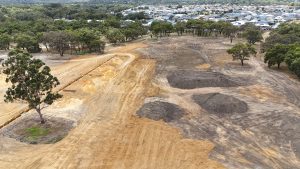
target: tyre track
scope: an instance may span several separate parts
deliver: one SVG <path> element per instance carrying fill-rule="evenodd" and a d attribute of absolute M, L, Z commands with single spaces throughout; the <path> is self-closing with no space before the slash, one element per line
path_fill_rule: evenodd
<path fill-rule="evenodd" d="M 222 168 L 222 165 L 208 159 L 208 154 L 214 146 L 206 141 L 193 141 L 183 139 L 179 131 L 162 122 L 156 122 L 145 119 L 138 118 L 134 115 L 137 109 L 142 105 L 147 92 L 151 86 L 151 80 L 154 73 L 155 62 L 150 60 L 139 59 L 132 55 L 123 54 L 126 58 L 117 56 L 115 57 L 69 86 L 65 89 L 76 89 L 74 94 L 84 100 L 84 107 L 85 115 L 78 125 L 66 138 L 54 145 L 40 145 L 36 146 L 26 145 L 10 148 L 9 153 L 0 151 L 0 165 L 6 168 L 90 168 L 113 169 L 152 169 L 195 168 L 200 166 L 204 168 Z M 82 95 L 82 85 L 92 78 L 99 78 L 102 82 L 101 87 L 97 88 L 94 92 Z M 3 139 L 0 143 L 6 143 L 11 140 Z M 8 144 L 15 144 L 13 141 Z"/>
<path fill-rule="evenodd" d="M 75 78 L 68 81 L 65 81 L 65 76 L 69 76 L 70 75 L 66 72 L 60 73 L 54 73 L 54 75 L 58 75 L 59 80 L 64 79 L 64 82 L 62 82 L 62 85 L 58 86 L 54 91 L 60 92 L 65 89 L 69 86 L 75 82 L 79 80 L 83 77 L 96 69 L 110 60 L 113 56 L 114 55 L 109 54 L 105 56 L 108 57 L 107 60 L 105 58 L 104 62 L 97 63 L 95 67 L 93 67 L 87 71 L 82 74 L 80 74 L 76 77 L 75 75 Z M 20 107 L 22 108 L 20 109 L 19 107 L 21 106 L 18 106 L 17 111 L 14 109 L 8 113 L 7 114 L 8 117 L 4 116 L 5 117 L 1 116 L 0 129 L 12 122 L 18 118 L 23 114 L 27 112 L 31 109 L 24 105 Z M 74 65 L 76 66 L 71 66 L 68 72 L 70 72 L 70 70 L 75 70 L 73 69 L 79 65 Z M 85 60 L 87 60 L 86 58 Z"/>

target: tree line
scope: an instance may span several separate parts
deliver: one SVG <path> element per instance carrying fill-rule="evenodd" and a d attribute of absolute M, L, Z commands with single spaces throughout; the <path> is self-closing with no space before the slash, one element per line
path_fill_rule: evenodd
<path fill-rule="evenodd" d="M 130 0 L 132 1 L 124 0 L 113 0 L 115 1 L 107 0 L 91 0 L 88 2 L 96 4 L 97 3 L 105 3 L 116 4 L 132 2 L 135 4 L 139 4 L 143 5 L 148 4 L 154 5 L 159 4 L 215 4 L 217 3 L 222 4 L 226 4 L 245 5 L 262 5 L 281 4 L 289 4 L 294 2 L 294 0 L 203 0 L 199 1 L 191 0 L 148 0 Z"/>
<path fill-rule="evenodd" d="M 12 29 L 0 29 L 0 50 L 9 50 L 11 44 L 15 44 L 17 48 L 21 48 L 31 53 L 41 52 L 41 43 L 45 46 L 47 51 L 56 52 L 63 56 L 66 51 L 70 51 L 71 54 L 77 54 L 91 52 L 103 53 L 106 41 L 116 44 L 117 43 L 133 40 L 147 33 L 146 27 L 145 29 L 140 21 L 134 21 L 121 26 L 121 21 L 113 17 L 111 17 L 101 22 L 97 21 L 93 21 L 89 22 L 84 20 L 71 22 L 60 20 L 51 22 L 38 20 L 33 24 L 31 29 L 18 22 L 11 23 L 15 24 Z M 23 29 L 17 26 L 21 24 L 24 28 Z"/>
<path fill-rule="evenodd" d="M 129 5 L 97 5 L 93 6 L 85 5 L 72 5 L 49 4 L 45 5 L 22 6 L 14 7 L 0 7 L 0 49 L 4 50 L 8 50 L 11 45 L 24 49 L 31 53 L 41 52 L 41 45 L 45 46 L 46 50 L 51 52 L 55 52 L 63 55 L 67 52 L 74 54 L 79 54 L 91 52 L 103 53 L 106 41 L 115 44 L 133 40 L 146 34 L 150 28 L 152 36 L 160 37 L 167 36 L 176 31 L 178 35 L 189 34 L 196 36 L 224 36 L 230 38 L 231 42 L 236 37 L 241 36 L 248 33 L 249 42 L 254 43 L 260 40 L 261 33 L 258 30 L 246 31 L 232 25 L 231 23 L 222 21 L 218 22 L 199 20 L 189 20 L 185 22 L 178 21 L 175 25 L 165 21 L 154 21 L 149 28 L 141 24 L 146 17 L 144 13 L 138 13 L 129 15 L 125 17 L 119 12 L 131 6 Z M 101 14 L 100 10 L 104 10 L 106 15 L 96 16 L 95 15 Z M 73 19 L 75 20 L 65 20 L 61 18 Z M 251 36 L 257 32 L 257 37 Z M 129 22 L 127 19 L 131 19 Z"/>
<path fill-rule="evenodd" d="M 275 65 L 276 65 L 279 70 L 283 63 L 287 65 L 288 69 L 294 73 L 300 78 L 300 23 L 285 23 L 270 32 L 270 36 L 266 38 L 265 42 L 261 43 L 261 52 L 264 53 L 264 61 L 268 66 L 270 68 Z M 256 55 L 257 52 L 255 50 L 251 45 L 258 41 L 262 40 L 261 32 L 259 34 L 259 30 L 252 25 L 247 25 L 240 28 L 241 29 L 245 29 L 244 37 L 248 40 L 247 44 L 238 43 L 230 49 L 226 51 L 232 55 L 234 60 L 240 60 L 243 66 L 245 60 L 248 60 L 251 55 Z"/>
<path fill-rule="evenodd" d="M 287 23 L 281 25 L 276 29 L 271 32 L 270 35 L 262 45 L 262 52 L 265 52 L 265 55 L 264 62 L 268 64 L 268 67 L 273 67 L 271 66 L 277 65 L 278 70 L 279 69 L 282 63 L 285 63 L 292 72 L 294 72 L 300 79 L 300 24 L 294 23 Z"/>
<path fill-rule="evenodd" d="M 240 27 L 235 26 L 228 22 L 222 21 L 215 22 L 213 21 L 201 20 L 197 19 L 193 19 L 186 22 L 178 22 L 174 25 L 168 22 L 164 21 L 155 21 L 151 24 L 150 28 L 151 32 L 151 36 L 159 37 L 170 36 L 171 33 L 176 32 L 178 36 L 182 36 L 184 34 L 196 36 L 207 37 L 217 37 L 221 36 L 229 38 L 232 44 L 234 38 L 242 37 L 246 39 L 248 43 L 239 43 L 233 46 L 231 49 L 227 50 L 227 53 L 231 54 L 234 60 L 240 60 L 243 67 L 244 61 L 249 60 L 250 55 L 256 55 L 257 53 L 256 49 L 252 46 L 257 42 L 259 42 L 263 39 L 262 32 L 259 28 L 252 24 L 246 24 Z"/>
<path fill-rule="evenodd" d="M 152 22 L 150 28 L 152 36 L 159 37 L 170 36 L 170 34 L 176 32 L 178 36 L 182 36 L 183 34 L 194 35 L 192 36 L 215 37 L 221 36 L 225 37 L 230 38 L 231 43 L 234 38 L 241 37 L 245 37 L 251 45 L 262 40 L 262 33 L 259 28 L 252 24 L 246 24 L 240 27 L 234 26 L 229 22 L 221 21 L 217 21 L 219 22 L 196 19 L 192 19 L 185 22 L 179 21 L 174 25 L 169 22 L 165 21 L 156 21 Z"/>

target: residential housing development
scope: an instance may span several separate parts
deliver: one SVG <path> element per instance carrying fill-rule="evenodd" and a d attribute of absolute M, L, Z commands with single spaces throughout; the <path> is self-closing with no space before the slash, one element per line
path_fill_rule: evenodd
<path fill-rule="evenodd" d="M 179 21 L 186 21 L 190 19 L 200 19 L 216 21 L 224 21 L 231 22 L 234 26 L 239 26 L 243 25 L 247 23 L 252 23 L 259 27 L 263 29 L 270 29 L 278 27 L 281 23 L 300 19 L 300 8 L 284 5 L 257 6 L 224 5 L 222 4 L 214 4 L 212 5 L 170 5 L 148 6 L 140 6 L 122 11 L 122 15 L 126 16 L 130 14 L 142 12 L 149 18 L 145 20 L 145 25 L 150 25 L 155 20 L 162 20 L 170 22 L 174 24 Z"/>

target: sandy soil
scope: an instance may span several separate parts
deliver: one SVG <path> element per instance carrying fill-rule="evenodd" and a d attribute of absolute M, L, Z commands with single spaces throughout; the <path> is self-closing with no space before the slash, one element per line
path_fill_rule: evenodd
<path fill-rule="evenodd" d="M 28 145 L 7 137 L 0 137 L 0 166 L 4 168 L 77 168 L 130 169 L 221 168 L 244 169 L 262 168 L 267 169 L 271 168 L 294 169 L 300 168 L 300 94 L 299 81 L 291 78 L 287 74 L 268 69 L 259 59 L 253 58 L 243 67 L 233 62 L 231 58 L 225 51 L 234 44 L 229 43 L 229 39 L 219 38 L 204 38 L 183 36 L 141 41 L 110 48 L 107 54 L 99 56 L 84 56 L 80 58 L 58 64 L 53 64 L 53 72 L 59 77 L 63 84 L 60 88 L 64 98 L 44 109 L 45 116 L 62 118 L 73 121 L 76 126 L 62 141 L 49 145 Z M 226 76 L 237 80 L 244 85 L 201 85 L 190 88 L 180 88 L 172 87 L 168 82 L 167 76 L 179 70 L 190 73 L 188 79 L 192 81 L 193 73 L 197 75 L 196 81 L 202 79 L 197 71 L 212 71 L 225 76 L 212 77 L 218 82 L 222 82 L 217 78 Z M 210 99 L 210 102 L 220 102 L 218 112 L 225 106 L 229 104 L 234 108 L 239 105 L 230 101 L 247 103 L 247 109 L 241 112 L 214 113 L 202 102 L 199 106 L 192 96 L 209 96 L 213 94 L 227 97 Z M 7 106 L 0 118 L 4 124 L 16 115 L 21 107 L 19 104 L 11 105 L 0 103 L 2 107 Z M 16 120 L 20 120 L 36 113 L 30 110 Z M 155 110 L 157 114 L 148 114 Z M 0 94 L 6 87 L 2 86 Z M 12 121 L 7 127 L 16 123 Z M 143 113 L 143 107 L 148 111 Z"/>
<path fill-rule="evenodd" d="M 198 168 L 223 168 L 223 165 L 208 158 L 210 152 L 214 147 L 212 143 L 208 141 L 194 140 L 186 139 L 182 137 L 179 130 L 161 121 L 155 121 L 139 118 L 135 115 L 136 111 L 143 103 L 144 99 L 148 96 L 156 95 L 157 91 L 152 85 L 151 82 L 155 69 L 155 61 L 148 59 L 141 59 L 136 55 L 130 54 L 136 52 L 126 53 L 136 48 L 145 47 L 145 44 L 130 44 L 124 48 L 110 51 L 114 57 L 89 73 L 65 88 L 62 92 L 64 98 L 60 100 L 53 105 L 44 109 L 45 115 L 49 116 L 65 118 L 73 121 L 78 125 L 61 141 L 52 145 L 28 145 L 6 137 L 0 137 L 0 166 L 6 168 L 88 168 L 149 169 Z M 31 111 L 18 118 L 24 118 L 35 112 Z M 63 69 L 63 65 L 54 71 L 69 69 Z"/>
<path fill-rule="evenodd" d="M 61 90 L 87 73 L 105 62 L 113 57 L 115 55 L 109 54 L 105 55 L 97 56 L 96 55 L 91 55 L 83 56 L 69 60 L 63 60 L 59 59 L 55 60 L 45 59 L 44 61 L 48 63 L 51 62 L 50 66 L 54 75 L 57 76 L 61 83 L 56 90 Z M 8 122 L 17 117 L 22 113 L 28 110 L 26 106 L 20 103 L 4 103 L 3 98 L 4 94 L 7 88 L 10 84 L 6 83 L 4 74 L 0 74 L 0 108 L 1 106 L 0 113 L 0 127 L 4 125 Z M 40 57 L 43 58 L 45 57 Z"/>

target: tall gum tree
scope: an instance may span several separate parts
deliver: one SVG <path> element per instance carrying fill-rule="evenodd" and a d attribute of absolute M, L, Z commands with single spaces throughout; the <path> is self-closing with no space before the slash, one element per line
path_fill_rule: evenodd
<path fill-rule="evenodd" d="M 46 104 L 50 105 L 56 100 L 63 96 L 53 91 L 53 88 L 60 84 L 57 78 L 50 74 L 51 69 L 42 61 L 38 59 L 33 58 L 30 54 L 19 49 L 15 49 L 8 54 L 8 58 L 1 64 L 4 68 L 3 73 L 7 75 L 6 80 L 7 83 L 11 82 L 11 86 L 8 88 L 4 97 L 6 102 L 25 101 L 31 109 L 35 109 L 39 115 L 41 123 L 46 123 L 41 112 L 42 108 L 41 104 Z"/>
<path fill-rule="evenodd" d="M 232 48 L 227 50 L 227 53 L 232 55 L 234 61 L 235 60 L 240 60 L 243 67 L 245 59 L 246 60 L 249 60 L 250 56 L 253 55 L 255 56 L 257 52 L 256 51 L 256 50 L 251 44 L 247 43 L 248 44 L 239 43 L 235 45 Z"/>

